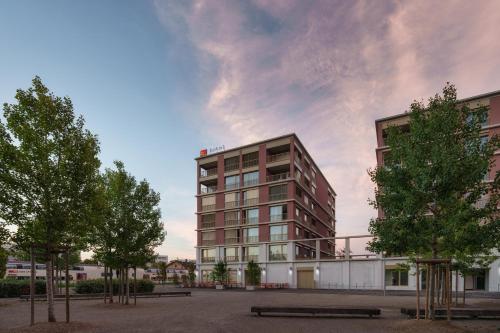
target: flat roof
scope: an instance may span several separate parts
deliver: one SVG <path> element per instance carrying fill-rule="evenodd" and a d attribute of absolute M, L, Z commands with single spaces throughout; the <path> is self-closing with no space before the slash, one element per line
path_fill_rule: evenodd
<path fill-rule="evenodd" d="M 332 186 L 319 167 L 314 160 L 311 155 L 302 142 L 295 133 L 291 133 L 283 135 L 267 139 L 252 143 L 225 150 L 204 156 L 200 156 L 195 158 L 196 162 L 202 159 L 225 154 L 234 151 L 258 145 L 272 141 L 279 140 L 284 138 L 293 137 L 296 139 L 311 158 L 311 164 L 312 162 L 319 173 L 320 173 L 327 183 L 327 184 L 335 196 L 337 195 L 335 191 Z"/>
<path fill-rule="evenodd" d="M 482 94 L 469 97 L 457 100 L 460 102 L 469 102 L 478 99 L 485 98 L 497 95 L 500 95 L 500 90 L 495 90 L 497 91 L 494 91 Z M 403 117 L 409 114 L 406 110 L 405 112 L 398 114 L 381 118 L 375 120 L 375 123 L 378 123 L 384 121 L 395 119 L 402 117 Z"/>

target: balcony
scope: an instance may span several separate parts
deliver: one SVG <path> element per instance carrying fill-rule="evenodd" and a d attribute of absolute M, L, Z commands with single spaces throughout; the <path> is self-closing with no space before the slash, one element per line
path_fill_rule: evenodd
<path fill-rule="evenodd" d="M 201 227 L 202 229 L 213 228 L 215 227 L 215 221 L 211 222 L 203 222 Z"/>
<path fill-rule="evenodd" d="M 213 193 L 217 191 L 217 186 L 205 186 L 207 187 L 203 187 L 200 189 L 200 193 L 203 194 Z"/>
<path fill-rule="evenodd" d="M 202 240 L 201 243 L 202 246 L 210 246 L 215 245 L 215 240 Z"/>
<path fill-rule="evenodd" d="M 267 176 L 266 178 L 267 182 L 271 182 L 276 181 L 285 180 L 291 177 L 289 172 L 283 172 L 285 173 L 281 173 Z"/>
<path fill-rule="evenodd" d="M 239 201 L 227 201 L 229 202 L 225 202 L 225 208 L 235 208 L 239 207 Z"/>
<path fill-rule="evenodd" d="M 239 257 L 237 256 L 225 256 L 224 259 L 226 262 L 237 262 L 239 261 Z"/>
<path fill-rule="evenodd" d="M 238 226 L 239 224 L 239 220 L 237 219 L 227 219 L 229 220 L 225 220 L 225 226 Z"/>
<path fill-rule="evenodd" d="M 202 206 L 202 211 L 207 211 L 214 210 L 216 209 L 216 205 L 214 204 L 209 204 L 211 205 L 206 205 Z"/>
<path fill-rule="evenodd" d="M 256 217 L 246 217 L 246 218 L 244 217 L 242 221 L 242 224 L 247 225 L 256 224 L 258 223 L 258 219 L 260 218 Z"/>
<path fill-rule="evenodd" d="M 245 237 L 244 238 L 244 243 L 257 243 L 259 241 L 259 237 L 257 236 L 247 236 Z"/>
<path fill-rule="evenodd" d="M 287 256 L 286 254 L 278 253 L 270 253 L 269 256 L 269 260 L 272 261 L 278 261 L 287 260 Z"/>
<path fill-rule="evenodd" d="M 288 160 L 289 162 L 290 158 L 290 152 L 284 152 L 280 153 L 267 155 L 267 163 L 271 163 Z"/>
<path fill-rule="evenodd" d="M 288 218 L 287 213 L 284 213 L 280 214 L 274 214 L 270 215 L 270 222 L 279 222 L 287 219 Z"/>
<path fill-rule="evenodd" d="M 259 198 L 253 198 L 249 199 L 243 200 L 243 204 L 244 206 L 257 205 L 259 202 Z"/>
<path fill-rule="evenodd" d="M 270 240 L 273 241 L 283 241 L 287 240 L 288 236 L 287 234 L 271 234 L 270 236 Z"/>
<path fill-rule="evenodd" d="M 225 238 L 224 243 L 225 244 L 235 244 L 239 243 L 239 239 L 237 237 L 235 238 Z"/>
<path fill-rule="evenodd" d="M 259 182 L 258 179 L 250 179 L 252 180 L 247 180 L 243 182 L 243 186 L 251 186 L 258 185 Z"/>
<path fill-rule="evenodd" d="M 252 261 L 257 262 L 259 258 L 259 256 L 257 255 L 248 255 L 243 257 L 243 261 L 249 262 Z"/>
<path fill-rule="evenodd" d="M 210 263 L 215 262 L 215 257 L 202 257 L 201 260 L 202 263 Z"/>
<path fill-rule="evenodd" d="M 251 159 L 249 160 L 244 160 L 243 163 L 243 168 L 247 168 L 255 166 L 258 166 L 259 162 L 258 159 Z"/>
<path fill-rule="evenodd" d="M 225 184 L 225 190 L 229 190 L 236 189 L 240 187 L 240 184 L 238 183 L 232 183 L 228 184 Z"/>
<path fill-rule="evenodd" d="M 239 170 L 239 163 L 226 163 L 224 166 L 224 170 L 225 172 L 229 172 L 235 170 Z"/>
<path fill-rule="evenodd" d="M 214 168 L 210 169 L 200 169 L 200 178 L 204 178 L 209 177 L 215 175 L 217 175 L 217 168 Z"/>
<path fill-rule="evenodd" d="M 281 192 L 283 193 L 273 193 L 269 195 L 269 201 L 273 201 L 286 200 L 288 196 L 289 195 L 285 192 Z"/>

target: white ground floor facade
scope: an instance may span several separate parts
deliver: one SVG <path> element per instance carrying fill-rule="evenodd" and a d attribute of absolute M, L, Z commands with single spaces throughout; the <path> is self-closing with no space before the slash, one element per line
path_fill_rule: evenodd
<path fill-rule="evenodd" d="M 261 268 L 261 283 L 285 285 L 290 288 L 345 289 L 400 290 L 416 290 L 416 268 L 410 265 L 408 271 L 402 265 L 408 265 L 408 257 L 395 257 L 385 258 L 381 256 L 372 254 L 352 255 L 334 259 L 321 259 L 319 254 L 314 258 L 299 260 L 294 257 L 294 242 L 289 240 L 287 248 L 287 258 L 290 260 L 272 261 L 266 259 L 269 258 L 268 244 L 259 244 L 258 264 Z M 496 259 L 487 269 L 477 269 L 472 275 L 463 278 L 460 274 L 458 280 L 458 290 L 464 290 L 464 283 L 467 290 L 480 290 L 488 292 L 500 292 L 500 259 Z M 224 260 L 224 246 L 215 246 L 215 257 L 211 258 L 211 262 L 204 262 L 202 255 L 202 248 L 197 248 L 197 263 L 196 274 L 198 283 L 209 282 L 214 263 L 220 260 Z M 245 279 L 246 261 L 227 262 L 230 283 L 245 285 Z M 420 282 L 425 289 L 425 273 L 421 273 Z M 454 291 L 457 279 L 454 271 L 452 278 Z M 349 242 L 347 241 L 345 253 L 349 253 Z"/>

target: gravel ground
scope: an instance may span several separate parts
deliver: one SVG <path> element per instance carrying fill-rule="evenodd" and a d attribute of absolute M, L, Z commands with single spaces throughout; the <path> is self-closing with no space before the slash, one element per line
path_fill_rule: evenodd
<path fill-rule="evenodd" d="M 415 298 L 408 296 L 386 296 L 337 294 L 300 291 L 293 292 L 265 291 L 250 292 L 229 290 L 225 291 L 205 290 L 193 290 L 191 297 L 179 297 L 138 299 L 138 306 L 113 304 L 103 304 L 101 300 L 83 300 L 73 301 L 71 305 L 72 324 L 59 323 L 51 324 L 46 323 L 46 302 L 36 302 L 36 319 L 38 324 L 29 328 L 29 303 L 13 299 L 0 299 L 0 332 L 185 332 L 311 332 L 424 332 L 428 333 L 467 332 L 500 332 L 500 320 L 455 320 L 450 326 L 444 321 L 429 322 L 410 320 L 403 317 L 399 312 L 401 307 L 415 306 Z M 382 317 L 378 319 L 358 318 L 269 317 L 257 317 L 249 312 L 252 305 L 292 305 L 315 306 L 374 306 L 382 309 Z M 468 299 L 470 306 L 500 307 L 500 299 Z M 64 302 L 57 301 L 56 306 L 56 317 L 60 320 L 64 320 Z"/>

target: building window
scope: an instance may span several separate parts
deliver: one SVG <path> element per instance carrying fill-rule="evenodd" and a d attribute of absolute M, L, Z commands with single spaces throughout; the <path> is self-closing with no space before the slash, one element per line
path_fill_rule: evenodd
<path fill-rule="evenodd" d="M 283 200 L 287 199 L 287 184 L 282 184 L 284 185 L 280 185 L 269 187 L 269 201 L 272 201 Z"/>
<path fill-rule="evenodd" d="M 238 211 L 229 211 L 224 213 L 224 222 L 225 226 L 236 226 L 239 224 L 240 216 L 240 212 Z"/>
<path fill-rule="evenodd" d="M 287 215 L 287 205 L 281 205 L 279 206 L 274 206 L 270 207 L 270 222 L 277 222 L 285 220 L 288 218 Z"/>
<path fill-rule="evenodd" d="M 253 205 L 257 205 L 259 202 L 259 190 L 257 189 L 251 189 L 253 190 L 244 191 L 243 194 L 243 205 L 246 206 Z"/>
<path fill-rule="evenodd" d="M 232 189 L 239 188 L 239 175 L 234 175 L 236 176 L 229 176 L 225 177 L 225 189 L 228 190 Z"/>
<path fill-rule="evenodd" d="M 257 171 L 253 172 L 243 174 L 243 186 L 248 186 L 257 185 L 259 182 L 259 172 Z"/>
<path fill-rule="evenodd" d="M 313 185 L 311 188 L 313 194 L 316 195 L 316 187 Z"/>
<path fill-rule="evenodd" d="M 225 230 L 224 233 L 224 243 L 227 244 L 234 244 L 239 242 L 239 229 L 233 229 L 229 230 Z"/>
<path fill-rule="evenodd" d="M 215 231 L 210 231 L 206 232 L 202 232 L 201 235 L 202 242 L 202 246 L 207 246 L 214 245 L 215 243 L 216 236 Z"/>
<path fill-rule="evenodd" d="M 255 209 L 251 209 L 243 210 L 243 223 L 246 224 L 257 224 L 259 220 L 259 209 L 257 208 L 253 208 Z"/>
<path fill-rule="evenodd" d="M 201 215 L 202 227 L 203 228 L 211 228 L 215 227 L 215 213 L 211 214 L 209 214 Z"/>
<path fill-rule="evenodd" d="M 257 228 L 247 228 L 245 229 L 244 230 L 244 242 L 247 243 L 255 243 L 259 241 L 258 233 L 259 235 L 259 229 Z"/>
<path fill-rule="evenodd" d="M 283 260 L 287 260 L 287 245 L 285 244 L 282 244 L 278 245 L 269 245 L 269 260 L 272 261 Z"/>
<path fill-rule="evenodd" d="M 259 247 L 257 246 L 249 246 L 243 248 L 243 261 L 252 261 L 257 262 L 259 259 Z"/>
<path fill-rule="evenodd" d="M 286 225 L 279 225 L 277 226 L 271 226 L 270 229 L 270 240 L 273 241 L 283 241 L 288 239 L 288 226 Z"/>
<path fill-rule="evenodd" d="M 302 230 L 298 227 L 295 227 L 295 233 L 297 238 L 300 239 L 300 230 Z"/>
<path fill-rule="evenodd" d="M 239 207 L 239 192 L 233 192 L 231 193 L 226 193 L 225 196 L 225 208 L 232 208 Z"/>
<path fill-rule="evenodd" d="M 407 270 L 397 269 L 385 269 L 385 282 L 386 286 L 408 286 L 408 272 Z"/>
<path fill-rule="evenodd" d="M 243 160 L 243 168 L 249 168 L 247 167 L 257 166 L 259 162 L 258 159 L 259 152 L 252 152 L 252 153 L 244 154 L 242 158 Z"/>
<path fill-rule="evenodd" d="M 297 186 L 296 187 L 296 194 L 297 198 L 302 198 L 303 194 L 302 190 Z"/>
<path fill-rule="evenodd" d="M 295 178 L 297 182 L 300 182 L 302 177 L 302 175 L 300 171 L 299 170 L 295 170 Z"/>
<path fill-rule="evenodd" d="M 238 261 L 239 260 L 238 255 L 238 249 L 235 247 L 229 247 L 224 249 L 224 255 L 225 261 L 230 262 Z"/>
<path fill-rule="evenodd" d="M 214 210 L 216 207 L 216 197 L 214 196 L 205 196 L 207 197 L 202 197 L 202 211 Z"/>
<path fill-rule="evenodd" d="M 201 256 L 202 262 L 215 262 L 215 249 L 213 248 L 209 249 L 202 249 L 201 252 Z"/>
<path fill-rule="evenodd" d="M 224 168 L 225 172 L 236 170 L 240 169 L 239 168 L 239 156 L 235 156 L 235 157 L 228 158 L 224 160 Z"/>

